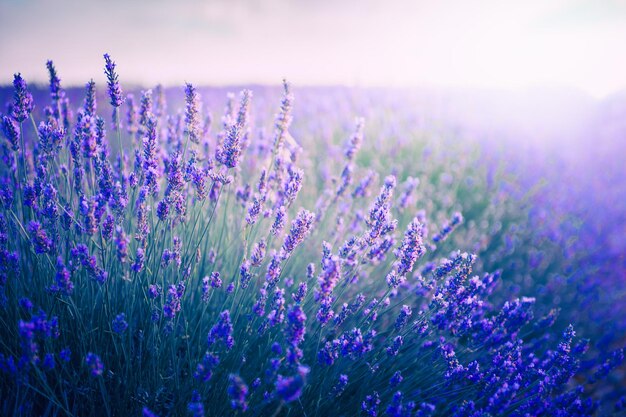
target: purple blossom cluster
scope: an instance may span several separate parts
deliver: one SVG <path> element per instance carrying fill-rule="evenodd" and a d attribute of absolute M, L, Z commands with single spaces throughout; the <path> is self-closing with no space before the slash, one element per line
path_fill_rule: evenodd
<path fill-rule="evenodd" d="M 383 141 L 365 144 L 364 137 L 391 136 L 396 128 L 413 129 L 415 121 L 379 132 L 371 131 L 365 119 L 358 118 L 344 145 L 334 145 L 334 137 L 345 137 L 344 123 L 325 124 L 317 116 L 338 114 L 335 104 L 311 117 L 294 118 L 294 93 L 285 81 L 277 111 L 273 115 L 265 110 L 277 91 L 242 92 L 238 103 L 231 94 L 221 115 L 209 113 L 215 97 L 191 84 L 175 91 L 159 87 L 123 96 L 115 62 L 105 53 L 103 70 L 115 127 L 109 130 L 100 114 L 96 81 L 90 80 L 73 110 L 54 65 L 48 61 L 49 89 L 40 108 L 20 74 L 15 75 L 9 103 L 0 123 L 6 140 L 0 146 L 0 375 L 1 409 L 19 415 L 239 415 L 500 416 L 583 416 L 619 414 L 626 408 L 619 386 L 625 356 L 618 331 L 588 342 L 585 332 L 562 322 L 557 307 L 544 301 L 553 282 L 534 293 L 510 292 L 517 241 L 525 237 L 499 210 L 503 190 L 492 191 L 478 169 L 459 171 L 465 159 L 432 161 L 432 149 L 399 148 L 391 158 L 382 158 Z M 530 248 L 517 272 L 530 282 L 546 260 Z M 177 93 L 185 108 L 168 115 L 166 99 Z M 486 187 L 470 194 L 463 186 L 478 182 Z M 274 119 L 270 130 L 262 129 L 261 121 Z M 568 304 L 568 292 L 563 292 L 558 300 Z M 380 181 L 376 171 L 391 173 Z M 446 188 L 462 174 L 469 176 Z"/>

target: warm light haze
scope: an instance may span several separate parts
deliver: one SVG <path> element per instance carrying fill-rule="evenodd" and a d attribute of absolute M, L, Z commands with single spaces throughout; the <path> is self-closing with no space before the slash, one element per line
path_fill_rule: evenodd
<path fill-rule="evenodd" d="M 493 0 L 443 1 L 405 0 L 378 1 L 232 0 L 135 1 L 1 0 L 0 5 L 0 44 L 1 82 L 9 82 L 13 73 L 20 71 L 30 80 L 45 82 L 45 60 L 52 57 L 63 72 L 66 84 L 83 84 L 86 75 L 98 72 L 97 59 L 105 49 L 121 62 L 119 69 L 126 82 L 175 84 L 183 79 L 206 85 L 258 83 L 277 84 L 283 75 L 298 85 L 425 86 L 519 90 L 535 86 L 554 85 L 576 88 L 599 98 L 626 88 L 626 59 L 621 51 L 626 43 L 626 2 L 614 0 L 563 0 L 497 1 Z"/>

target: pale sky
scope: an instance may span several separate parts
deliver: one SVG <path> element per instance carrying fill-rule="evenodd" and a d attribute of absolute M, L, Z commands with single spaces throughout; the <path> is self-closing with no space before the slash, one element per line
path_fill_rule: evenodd
<path fill-rule="evenodd" d="M 103 1 L 75 0 L 0 0 L 0 83 L 9 83 L 14 72 L 21 72 L 29 82 L 46 82 L 45 60 L 53 59 L 65 85 L 82 84 L 91 78 L 104 83 L 102 53 L 109 52 L 116 62 L 122 83 L 179 85 L 184 81 L 207 85 L 254 83 L 278 84 L 284 76 L 297 85 L 326 84 L 392 86 L 433 86 L 516 90 L 541 85 L 556 85 L 578 88 L 599 98 L 626 88 L 626 1 L 608 0 L 287 0 L 111 0 Z"/>

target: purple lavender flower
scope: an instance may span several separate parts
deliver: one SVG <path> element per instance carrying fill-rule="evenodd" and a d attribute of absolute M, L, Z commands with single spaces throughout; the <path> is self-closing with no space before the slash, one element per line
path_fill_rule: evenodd
<path fill-rule="evenodd" d="M 209 333 L 207 338 L 207 342 L 209 347 L 213 345 L 217 340 L 221 340 L 225 345 L 228 351 L 234 346 L 234 340 L 232 336 L 233 331 L 233 327 L 231 322 L 229 310 L 224 310 L 220 315 L 218 321 L 211 329 Z"/>
<path fill-rule="evenodd" d="M 21 123 L 29 117 L 33 109 L 33 98 L 27 87 L 26 83 L 19 73 L 14 75 L 14 79 L 13 83 L 14 87 L 14 99 L 11 116 L 19 123 Z"/>
<path fill-rule="evenodd" d="M 304 341 L 304 337 L 306 330 L 306 316 L 301 306 L 296 303 L 289 308 L 287 315 L 288 324 L 285 331 L 286 333 L 287 340 L 292 346 L 296 347 Z"/>
<path fill-rule="evenodd" d="M 374 391 L 372 395 L 367 395 L 362 403 L 361 409 L 369 416 L 374 417 L 378 416 L 378 407 L 381 401 L 378 392 Z"/>
<path fill-rule="evenodd" d="M 333 387 L 331 391 L 334 396 L 338 397 L 344 392 L 349 380 L 348 376 L 345 374 L 340 374 L 337 382 Z"/>
<path fill-rule="evenodd" d="M 172 320 L 181 309 L 181 299 L 183 294 L 185 290 L 185 286 L 184 282 L 181 282 L 177 285 L 170 285 L 167 294 L 167 298 L 166 303 L 163 308 L 164 316 Z"/>
<path fill-rule="evenodd" d="M 228 395 L 231 400 L 231 405 L 233 409 L 239 409 L 245 412 L 248 408 L 247 397 L 249 391 L 247 386 L 242 378 L 238 375 L 230 374 L 229 377 Z"/>
<path fill-rule="evenodd" d="M 54 116 L 56 119 L 60 119 L 60 112 L 59 103 L 64 94 L 61 88 L 60 80 L 57 73 L 57 72 L 52 60 L 47 60 L 46 66 L 48 70 L 49 76 L 49 87 L 53 105 Z"/>
<path fill-rule="evenodd" d="M 338 282 L 341 276 L 340 262 L 339 258 L 335 256 L 332 256 L 324 260 L 323 270 L 318 277 L 319 290 L 316 293 L 320 307 L 317 314 L 317 318 L 320 323 L 325 324 L 333 317 L 334 313 L 332 309 L 332 300 L 333 302 L 332 292 L 335 286 Z"/>
<path fill-rule="evenodd" d="M 164 221 L 168 218 L 170 209 L 170 207 L 168 199 L 165 199 L 160 201 L 157 205 L 157 211 L 156 209 L 158 220 Z"/>
<path fill-rule="evenodd" d="M 370 170 L 365 177 L 363 177 L 359 183 L 355 188 L 351 196 L 355 199 L 361 197 L 365 197 L 370 195 L 369 187 L 373 182 L 376 176 L 376 171 Z"/>
<path fill-rule="evenodd" d="M 61 127 L 55 118 L 48 118 L 45 122 L 41 122 L 38 127 L 39 143 L 43 152 L 44 152 L 50 156 L 52 156 L 61 149 L 63 139 L 65 135 L 65 131 L 62 126 Z"/>
<path fill-rule="evenodd" d="M 406 305 L 403 305 L 399 315 L 398 316 L 396 320 L 395 326 L 396 330 L 399 330 L 407 324 L 408 320 L 412 314 L 412 310 L 410 306 Z"/>
<path fill-rule="evenodd" d="M 324 261 L 323 269 L 318 278 L 318 283 L 320 287 L 320 297 L 329 297 L 339 280 L 341 275 L 341 270 L 339 257 L 332 256 Z"/>
<path fill-rule="evenodd" d="M 99 356 L 93 353 L 89 352 L 85 357 L 85 361 L 90 371 L 91 376 L 96 377 L 102 375 L 104 370 L 104 365 L 102 361 Z"/>
<path fill-rule="evenodd" d="M 125 263 L 127 258 L 128 252 L 128 246 L 130 239 L 126 235 L 123 230 L 121 226 L 116 227 L 116 232 L 114 241 L 116 249 L 117 254 L 117 258 L 121 263 Z"/>
<path fill-rule="evenodd" d="M 194 390 L 192 394 L 192 399 L 188 404 L 187 408 L 192 417 L 205 417 L 204 411 L 204 407 L 199 393 Z"/>
<path fill-rule="evenodd" d="M 220 362 L 219 357 L 209 352 L 206 352 L 201 362 L 198 364 L 194 373 L 194 377 L 199 380 L 203 382 L 209 381 L 212 376 L 214 369 L 218 366 Z"/>
<path fill-rule="evenodd" d="M 345 150 L 345 155 L 347 160 L 352 161 L 356 153 L 359 149 L 363 141 L 363 134 L 364 118 L 357 118 L 355 122 L 355 129 L 353 135 L 351 136 L 347 146 Z"/>
<path fill-rule="evenodd" d="M 260 213 L 261 209 L 261 202 L 255 195 L 249 205 L 247 212 L 246 221 L 249 225 L 254 225 L 256 222 Z"/>
<path fill-rule="evenodd" d="M 264 168 L 261 173 L 259 177 L 259 180 L 257 186 L 257 190 L 261 198 L 265 198 L 267 191 L 267 173 L 265 168 Z"/>
<path fill-rule="evenodd" d="M 109 213 L 105 219 L 102 225 L 102 235 L 105 240 L 108 241 L 112 238 L 115 227 L 115 218 L 111 215 Z"/>
<path fill-rule="evenodd" d="M 447 222 L 443 225 L 441 230 L 436 234 L 432 238 L 433 242 L 437 243 L 446 239 L 451 232 L 463 222 L 463 217 L 460 212 L 455 212 L 451 220 Z"/>
<path fill-rule="evenodd" d="M 162 291 L 162 289 L 160 285 L 156 284 L 150 284 L 148 290 L 148 294 L 151 299 L 155 299 L 161 295 Z"/>
<path fill-rule="evenodd" d="M 299 304 L 303 301 L 305 296 L 306 296 L 307 290 L 307 282 L 303 282 L 298 285 L 298 288 L 296 292 L 292 294 L 293 301 Z"/>
<path fill-rule="evenodd" d="M 142 247 L 138 247 L 136 253 L 135 259 L 132 265 L 131 264 L 131 269 L 136 273 L 138 273 L 142 271 L 145 265 L 145 252 L 143 248 Z"/>
<path fill-rule="evenodd" d="M 175 151 L 168 162 L 167 169 L 168 176 L 167 179 L 168 184 L 165 193 L 165 197 L 159 205 L 157 212 L 160 219 L 164 221 L 169 213 L 169 207 L 172 205 L 181 218 L 184 214 L 184 198 L 183 191 L 185 182 L 180 152 Z"/>
<path fill-rule="evenodd" d="M 594 383 L 608 375 L 612 369 L 614 369 L 621 365 L 624 361 L 625 352 L 626 348 L 619 348 L 609 353 L 603 360 L 603 361 L 598 368 L 594 373 L 590 379 L 590 382 Z"/>
<path fill-rule="evenodd" d="M 379 237 L 395 229 L 397 222 L 391 218 L 390 209 L 390 203 L 393 191 L 396 185 L 396 180 L 394 176 L 387 176 L 379 195 L 370 209 L 368 217 L 365 220 L 369 229 L 366 236 L 368 243 L 371 244 Z"/>
<path fill-rule="evenodd" d="M 60 255 L 57 259 L 55 279 L 55 283 L 51 285 L 50 290 L 51 292 L 63 294 L 68 296 L 72 294 L 74 287 L 74 285 L 71 280 L 71 275 L 70 271 L 66 268 L 63 262 L 63 259 Z"/>
<path fill-rule="evenodd" d="M 120 313 L 113 319 L 112 324 L 112 328 L 115 333 L 120 334 L 124 333 L 127 330 L 128 326 L 128 322 L 127 324 L 125 313 Z"/>
<path fill-rule="evenodd" d="M 30 221 L 27 227 L 31 240 L 35 248 L 35 252 L 39 254 L 47 253 L 51 251 L 53 246 L 53 241 L 48 236 L 46 232 L 42 227 L 42 226 L 39 222 L 32 220 L 34 221 Z"/>
<path fill-rule="evenodd" d="M 152 110 L 153 104 L 152 94 L 152 90 L 148 89 L 148 90 L 142 92 L 140 100 L 139 117 L 139 124 L 142 132 L 145 132 L 148 127 L 148 124 L 154 117 Z"/>
<path fill-rule="evenodd" d="M 246 127 L 248 111 L 252 94 L 250 90 L 243 90 L 241 94 L 241 101 L 237 119 L 235 123 L 230 126 L 224 140 L 222 148 L 218 151 L 217 156 L 219 161 L 229 168 L 233 168 L 237 166 L 241 155 L 242 139 L 243 134 Z"/>
<path fill-rule="evenodd" d="M 284 307 L 285 301 L 284 296 L 285 290 L 281 288 L 275 288 L 271 302 L 271 310 L 267 317 L 269 325 L 273 327 L 280 323 L 284 322 Z"/>
<path fill-rule="evenodd" d="M 216 159 L 229 168 L 234 168 L 238 165 L 241 154 L 241 143 L 242 129 L 239 125 L 235 124 L 229 130 L 224 141 L 222 150 L 220 149 Z"/>
<path fill-rule="evenodd" d="M 266 251 L 266 243 L 264 239 L 262 239 L 255 244 L 252 250 L 251 257 L 251 265 L 256 267 L 260 266 L 263 261 L 265 257 Z"/>
<path fill-rule="evenodd" d="M 158 195 L 158 186 L 157 182 L 159 174 L 158 170 L 157 153 L 158 155 L 157 142 L 156 121 L 154 117 L 150 117 L 147 122 L 146 127 L 146 135 L 143 140 L 143 166 L 142 164 L 144 179 L 144 184 L 148 189 L 149 193 L 152 195 Z"/>
<path fill-rule="evenodd" d="M 405 209 L 409 204 L 410 198 L 412 193 L 416 189 L 419 184 L 419 179 L 410 177 L 405 181 L 404 190 L 401 196 L 399 197 L 398 202 L 399 207 Z M 421 223 L 422 221 L 420 218 L 419 220 Z"/>
<path fill-rule="evenodd" d="M 302 242 L 309 232 L 315 219 L 315 215 L 307 210 L 301 209 L 292 223 L 290 231 L 286 238 L 282 247 L 283 255 L 285 258 L 289 257 L 295 248 L 297 246 Z"/>
<path fill-rule="evenodd" d="M 202 279 L 202 300 L 204 303 L 208 303 L 210 296 L 210 289 L 211 287 L 210 282 L 210 278 L 207 276 Z"/>
<path fill-rule="evenodd" d="M 276 210 L 276 214 L 274 222 L 270 231 L 271 235 L 277 236 L 283 229 L 285 225 L 286 219 L 285 221 L 286 215 L 286 208 L 285 206 L 281 206 Z"/>
<path fill-rule="evenodd" d="M 282 204 L 287 207 L 288 207 L 293 203 L 302 187 L 302 183 L 304 175 L 303 171 L 295 168 L 289 165 L 287 172 L 288 171 L 289 178 L 286 183 L 283 192 L 283 197 Z"/>
<path fill-rule="evenodd" d="M 74 133 L 82 151 L 83 158 L 96 158 L 98 150 L 97 138 L 95 126 L 95 117 L 87 114 L 83 112 L 79 112 L 77 121 Z"/>
<path fill-rule="evenodd" d="M 403 380 L 403 378 L 400 371 L 396 371 L 393 375 L 389 382 L 389 385 L 393 388 L 399 385 Z"/>
<path fill-rule="evenodd" d="M 19 143 L 20 139 L 20 127 L 18 123 L 12 118 L 7 116 L 2 116 L 2 130 L 5 136 L 8 140 L 11 145 L 11 149 L 16 152 L 19 151 L 20 147 Z"/>
<path fill-rule="evenodd" d="M 387 284 L 390 289 L 395 289 L 401 285 L 406 281 L 406 277 L 404 276 L 399 275 L 396 270 L 392 270 L 387 274 L 386 279 Z"/>
<path fill-rule="evenodd" d="M 276 382 L 276 393 L 284 402 L 291 402 L 296 400 L 302 395 L 302 390 L 306 384 L 306 376 L 311 370 L 305 366 L 298 366 L 296 375 L 289 377 L 283 377 L 282 375 L 278 375 Z"/>
<path fill-rule="evenodd" d="M 19 304 L 21 308 L 27 311 L 29 311 L 33 309 L 33 305 L 32 301 L 25 297 L 22 297 L 19 301 L 18 305 Z"/>
<path fill-rule="evenodd" d="M 59 356 L 61 359 L 63 361 L 67 363 L 68 362 L 71 360 L 71 351 L 69 347 L 65 347 L 59 352 Z"/>
<path fill-rule="evenodd" d="M 282 145 L 285 139 L 289 133 L 287 132 L 292 121 L 291 111 L 294 98 L 291 92 L 290 86 L 285 79 L 283 81 L 283 88 L 284 90 L 279 113 L 275 117 L 274 128 L 275 126 L 274 148 L 279 149 Z"/>
<path fill-rule="evenodd" d="M 325 348 L 326 352 L 325 354 L 330 354 L 330 357 L 336 358 L 339 352 L 343 356 L 349 357 L 353 359 L 358 359 L 373 349 L 373 339 L 376 335 L 376 333 L 373 329 L 364 335 L 359 328 L 355 328 L 341 335 L 340 338 L 335 340 Z M 328 350 L 330 347 L 331 351 Z"/>
<path fill-rule="evenodd" d="M 425 247 L 422 239 L 424 234 L 423 225 L 419 222 L 417 218 L 414 218 L 407 228 L 400 248 L 395 253 L 398 260 L 397 263 L 397 271 L 398 275 L 403 276 L 412 271 L 415 261 L 425 253 Z"/>
<path fill-rule="evenodd" d="M 159 417 L 158 414 L 155 413 L 151 411 L 148 407 L 144 406 L 142 410 L 142 417 Z"/>
<path fill-rule="evenodd" d="M 86 85 L 86 95 L 84 105 L 84 114 L 89 117 L 95 117 L 96 115 L 97 102 L 96 101 L 96 91 L 95 82 L 91 79 Z"/>
<path fill-rule="evenodd" d="M 50 371 L 54 369 L 55 365 L 54 355 L 51 353 L 46 353 L 42 362 L 42 368 L 45 370 Z"/>
<path fill-rule="evenodd" d="M 200 104 L 200 98 L 194 86 L 190 83 L 186 83 L 185 90 L 186 101 L 185 124 L 185 132 L 193 143 L 199 143 L 201 136 Z"/>
<path fill-rule="evenodd" d="M 281 266 L 282 258 L 278 252 L 274 251 L 272 258 L 268 264 L 265 278 L 267 287 L 268 289 L 272 289 L 279 281 L 282 270 Z"/>
<path fill-rule="evenodd" d="M 191 181 L 196 191 L 197 198 L 202 201 L 208 195 L 209 191 L 207 182 L 209 178 L 208 171 L 204 169 L 199 169 L 197 168 L 192 171 L 191 177 Z"/>
<path fill-rule="evenodd" d="M 352 183 L 353 167 L 350 165 L 346 165 L 343 170 L 341 176 L 337 189 L 336 193 L 336 197 L 339 197 L 343 195 L 347 189 Z"/>
<path fill-rule="evenodd" d="M 416 403 L 411 401 L 407 403 L 403 403 L 403 396 L 402 392 L 398 391 L 393 395 L 391 404 L 387 407 L 386 412 L 389 417 L 402 417 L 412 415 L 413 411 L 416 407 Z M 420 417 L 427 417 L 429 414 L 422 412 L 424 410 L 419 410 L 417 415 Z"/>
<path fill-rule="evenodd" d="M 221 287 L 222 285 L 222 281 L 220 277 L 220 273 L 216 271 L 212 272 L 209 279 L 211 287 L 216 288 L 216 289 Z"/>
<path fill-rule="evenodd" d="M 264 316 L 267 300 L 267 292 L 266 288 L 262 287 L 259 291 L 259 295 L 256 300 L 254 306 L 253 304 L 252 310 L 255 314 L 259 316 Z"/>
<path fill-rule="evenodd" d="M 243 261 L 240 267 L 240 280 L 241 286 L 243 289 L 247 288 L 252 278 L 252 276 L 250 272 L 250 261 Z"/>
<path fill-rule="evenodd" d="M 392 344 L 388 346 L 386 350 L 389 356 L 395 356 L 398 354 L 399 350 L 403 343 L 403 337 L 401 336 L 396 336 L 393 340 Z"/>
<path fill-rule="evenodd" d="M 278 342 L 274 342 L 271 347 L 272 352 L 276 355 L 281 355 L 283 352 L 282 346 Z"/>
<path fill-rule="evenodd" d="M 111 59 L 109 54 L 104 53 L 105 65 L 105 75 L 107 76 L 108 86 L 108 93 L 110 98 L 110 102 L 112 106 L 116 108 L 121 106 L 123 102 L 122 91 L 119 81 L 117 73 L 115 71 L 116 64 Z"/>

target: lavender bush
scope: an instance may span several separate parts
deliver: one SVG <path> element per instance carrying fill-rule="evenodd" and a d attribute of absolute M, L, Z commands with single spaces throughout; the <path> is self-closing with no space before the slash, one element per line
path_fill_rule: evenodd
<path fill-rule="evenodd" d="M 502 192 L 514 182 L 486 170 L 471 153 L 448 164 L 447 147 L 422 140 L 393 141 L 392 145 L 409 153 L 381 156 L 392 146 L 383 139 L 412 129 L 414 119 L 389 127 L 379 117 L 381 140 L 365 147 L 368 119 L 358 118 L 350 127 L 331 119 L 344 111 L 309 111 L 332 117 L 327 123 L 316 117 L 293 118 L 297 104 L 288 82 L 274 104 L 275 93 L 244 91 L 229 97 L 221 118 L 214 121 L 196 86 L 186 83 L 181 111 L 167 114 L 174 107 L 161 87 L 124 96 L 113 60 L 105 54 L 106 101 L 93 80 L 87 83 L 82 106 L 73 106 L 51 61 L 49 105 L 36 103 L 23 77 L 15 75 L 14 94 L 2 118 L 3 142 L 0 186 L 1 408 L 2 415 L 219 415 L 560 416 L 619 413 L 626 405 L 606 381 L 623 360 L 623 348 L 613 342 L 598 351 L 570 325 L 559 325 L 559 316 L 544 296 L 540 306 L 518 279 L 528 264 L 512 269 L 506 257 L 533 257 L 520 240 L 538 239 L 540 233 L 509 230 L 525 216 L 524 192 Z M 562 248 L 557 240 L 546 253 L 553 257 Z M 516 285 L 520 296 L 509 299 L 511 285 Z M 518 236 L 515 246 L 507 243 L 510 236 Z M 261 128 L 275 111 L 270 127 Z"/>

